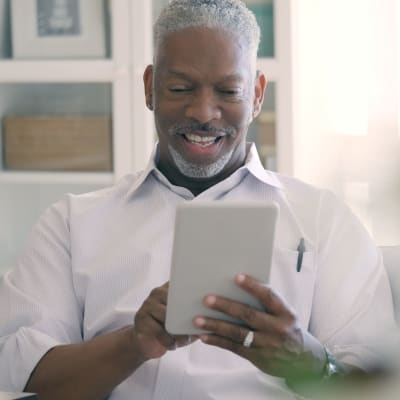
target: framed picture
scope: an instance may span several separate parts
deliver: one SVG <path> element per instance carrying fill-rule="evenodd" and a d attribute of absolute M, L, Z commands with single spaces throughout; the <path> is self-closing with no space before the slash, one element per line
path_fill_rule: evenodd
<path fill-rule="evenodd" d="M 8 15 L 8 8 L 9 4 L 4 0 L 0 0 L 0 59 L 10 57 L 9 29 L 9 22 L 7 17 Z"/>
<path fill-rule="evenodd" d="M 20 59 L 102 58 L 106 55 L 104 9 L 104 0 L 11 0 L 12 44 L 13 57 Z"/>

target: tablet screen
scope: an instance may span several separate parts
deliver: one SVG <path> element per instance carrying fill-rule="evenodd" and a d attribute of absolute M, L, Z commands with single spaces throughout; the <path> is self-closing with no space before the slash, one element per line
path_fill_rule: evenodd
<path fill-rule="evenodd" d="M 206 308 L 203 304 L 204 297 L 209 294 L 213 294 L 233 299 L 262 309 L 258 301 L 236 285 L 234 280 L 237 273 L 245 273 L 267 283 L 271 265 L 275 228 L 279 212 L 279 206 L 273 202 L 236 202 L 214 201 L 193 201 L 181 203 L 177 208 L 172 256 L 170 281 L 167 304 L 166 327 L 167 331 L 173 334 L 197 334 L 203 332 L 192 325 L 195 316 L 208 316 L 229 320 L 234 320 L 221 313 Z"/>

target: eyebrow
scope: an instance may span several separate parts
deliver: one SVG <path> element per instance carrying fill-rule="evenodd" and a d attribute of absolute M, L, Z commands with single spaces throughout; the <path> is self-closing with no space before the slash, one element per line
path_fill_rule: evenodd
<path fill-rule="evenodd" d="M 192 77 L 186 73 L 181 71 L 175 70 L 168 70 L 167 73 L 186 80 L 192 80 Z M 224 76 L 219 80 L 222 81 L 231 81 L 235 80 L 239 81 L 243 81 L 243 77 L 238 73 L 232 73 L 234 74 L 229 74 Z"/>

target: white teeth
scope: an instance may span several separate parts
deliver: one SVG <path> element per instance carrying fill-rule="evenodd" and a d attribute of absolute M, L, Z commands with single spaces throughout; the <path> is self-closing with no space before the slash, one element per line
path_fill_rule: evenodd
<path fill-rule="evenodd" d="M 215 137 L 199 136 L 201 135 L 191 134 L 187 134 L 185 135 L 187 139 L 193 142 L 203 143 L 213 141 L 217 140 L 216 139 Z"/>
<path fill-rule="evenodd" d="M 212 144 L 216 141 L 217 138 L 216 137 L 212 137 L 202 136 L 194 134 L 185 134 L 186 139 L 193 143 L 194 144 L 199 145 L 204 147 L 208 146 Z"/>

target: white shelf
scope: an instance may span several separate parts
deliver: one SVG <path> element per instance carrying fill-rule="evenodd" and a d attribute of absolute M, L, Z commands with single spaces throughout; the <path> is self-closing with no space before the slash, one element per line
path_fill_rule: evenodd
<path fill-rule="evenodd" d="M 115 67 L 113 61 L 109 60 L 74 60 L 44 61 L 0 60 L 0 83 L 17 83 L 52 82 L 113 82 L 117 77 L 129 74 L 129 69 L 122 66 Z"/>
<path fill-rule="evenodd" d="M 95 172 L 91 173 L 85 172 L 38 172 L 2 171 L 0 174 L 0 183 L 27 184 L 31 183 L 50 184 L 98 184 L 111 185 L 115 181 L 113 173 L 99 173 Z"/>

